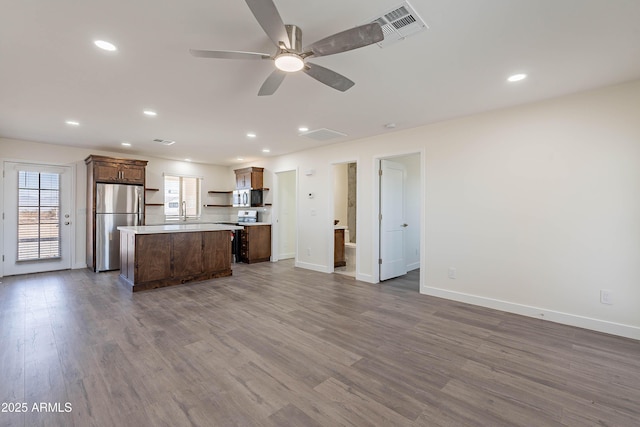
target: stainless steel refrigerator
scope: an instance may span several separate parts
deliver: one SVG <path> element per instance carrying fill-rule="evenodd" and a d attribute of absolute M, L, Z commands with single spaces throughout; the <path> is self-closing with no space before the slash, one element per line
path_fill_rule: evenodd
<path fill-rule="evenodd" d="M 116 227 L 120 226 L 135 226 L 144 224 L 144 186 L 136 185 L 114 184 L 97 183 L 96 188 L 96 272 L 120 269 L 120 234 Z"/>

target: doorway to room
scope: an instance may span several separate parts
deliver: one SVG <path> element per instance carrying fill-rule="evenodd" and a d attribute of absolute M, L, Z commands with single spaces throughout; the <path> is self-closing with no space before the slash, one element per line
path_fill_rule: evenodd
<path fill-rule="evenodd" d="M 333 172 L 333 212 L 334 226 L 332 232 L 332 237 L 334 253 L 334 272 L 356 278 L 357 270 L 357 162 L 349 162 L 334 164 L 332 168 Z"/>
<path fill-rule="evenodd" d="M 420 251 L 421 245 L 421 231 L 420 216 L 423 197 L 421 171 L 421 153 L 416 153 L 379 159 L 379 210 L 378 214 L 379 226 L 379 281 L 385 281 L 392 286 L 398 286 L 419 291 L 421 259 Z"/>
<path fill-rule="evenodd" d="M 275 261 L 297 258 L 297 205 L 296 170 L 276 172 L 276 190 L 275 194 L 276 200 L 276 213 L 274 223 L 276 229 L 274 241 L 274 247 L 272 252 L 276 254 Z"/>

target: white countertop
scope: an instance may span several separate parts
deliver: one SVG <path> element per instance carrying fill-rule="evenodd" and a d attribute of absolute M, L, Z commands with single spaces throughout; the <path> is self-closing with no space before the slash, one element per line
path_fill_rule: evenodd
<path fill-rule="evenodd" d="M 265 222 L 256 222 L 254 223 L 241 223 L 243 227 L 244 226 L 249 226 L 266 225 L 271 225 L 271 223 Z"/>
<path fill-rule="evenodd" d="M 117 227 L 119 231 L 130 232 L 137 234 L 150 234 L 173 233 L 189 232 L 212 231 L 230 231 L 243 229 L 242 226 L 227 225 L 221 224 L 202 223 L 198 224 L 171 224 L 159 225 L 137 226 L 121 226 Z"/>
<path fill-rule="evenodd" d="M 335 225 L 334 228 L 336 230 L 340 230 L 340 229 L 344 230 L 348 228 L 348 226 L 343 226 Z"/>

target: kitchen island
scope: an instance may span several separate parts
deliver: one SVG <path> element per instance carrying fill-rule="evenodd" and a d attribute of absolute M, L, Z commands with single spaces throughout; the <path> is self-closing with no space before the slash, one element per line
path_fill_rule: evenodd
<path fill-rule="evenodd" d="M 120 226 L 120 276 L 131 288 L 132 292 L 227 276 L 231 276 L 231 244 L 232 232 L 244 228 L 239 226 L 216 224 L 203 224 L 181 224 L 138 226 Z"/>

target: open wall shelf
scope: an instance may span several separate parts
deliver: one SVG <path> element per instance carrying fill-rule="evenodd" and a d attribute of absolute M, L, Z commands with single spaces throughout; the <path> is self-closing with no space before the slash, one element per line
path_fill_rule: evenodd
<path fill-rule="evenodd" d="M 221 190 L 213 190 L 206 192 L 211 196 L 215 199 L 212 199 L 219 203 L 208 203 L 203 205 L 204 207 L 213 208 L 223 208 L 232 207 L 231 198 L 233 191 Z"/>

